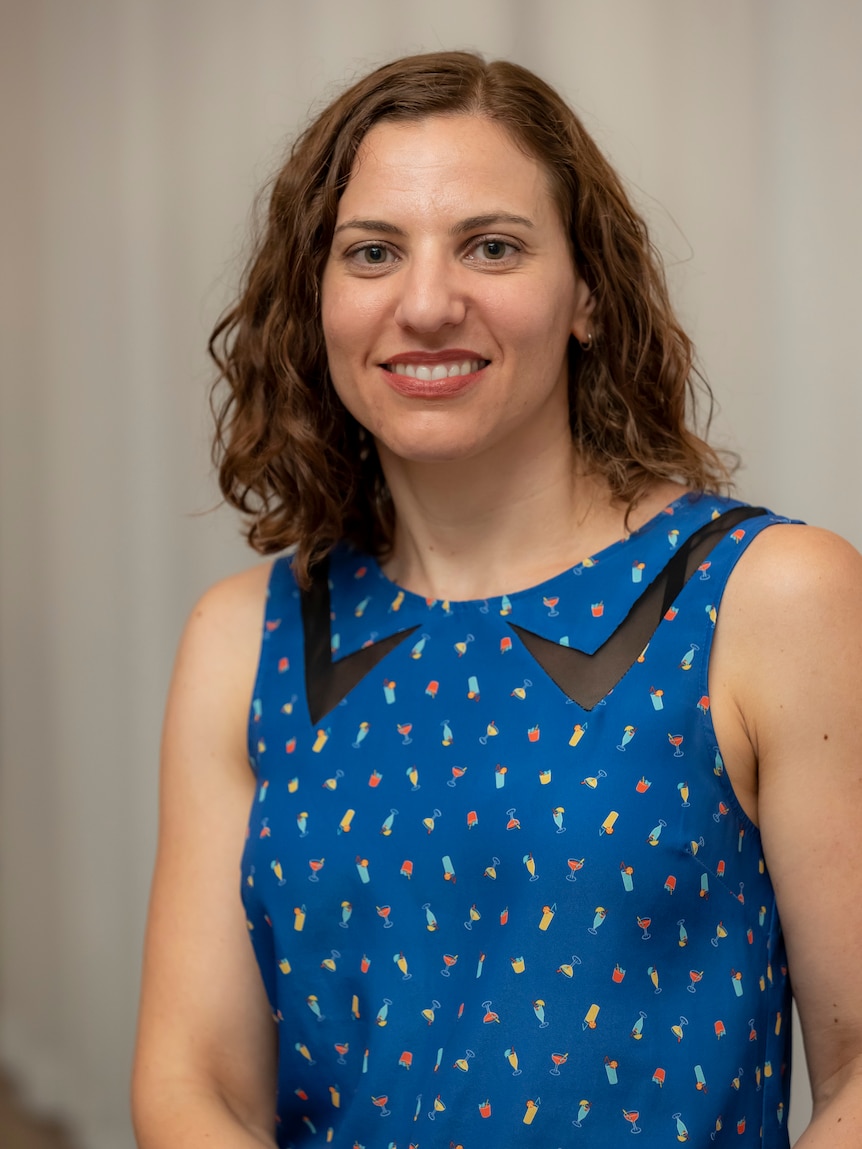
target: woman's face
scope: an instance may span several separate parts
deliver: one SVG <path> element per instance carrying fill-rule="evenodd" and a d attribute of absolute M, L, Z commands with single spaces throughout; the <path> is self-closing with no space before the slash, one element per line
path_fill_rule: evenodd
<path fill-rule="evenodd" d="M 322 318 L 332 382 L 343 403 L 386 452 L 406 460 L 440 461 L 470 458 L 497 447 L 560 437 L 560 427 L 568 425 L 567 348 L 571 334 L 585 340 L 593 300 L 573 264 L 569 243 L 543 167 L 519 149 L 504 130 L 483 117 L 434 116 L 418 122 L 377 124 L 364 138 L 340 203 L 332 245 L 322 280 Z"/>

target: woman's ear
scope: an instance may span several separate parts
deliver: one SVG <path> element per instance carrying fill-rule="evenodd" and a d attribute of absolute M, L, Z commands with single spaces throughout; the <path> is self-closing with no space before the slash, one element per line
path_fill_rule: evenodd
<path fill-rule="evenodd" d="M 595 298 L 586 281 L 578 275 L 576 283 L 574 316 L 571 330 L 575 338 L 583 345 L 587 344 L 592 338 L 592 325 L 590 321 L 595 305 Z"/>

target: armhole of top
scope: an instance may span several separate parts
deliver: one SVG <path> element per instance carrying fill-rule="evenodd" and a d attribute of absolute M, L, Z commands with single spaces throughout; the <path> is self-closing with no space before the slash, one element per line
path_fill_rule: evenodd
<path fill-rule="evenodd" d="M 757 520 L 746 524 L 744 537 L 737 542 L 736 549 L 731 555 L 726 567 L 722 571 L 722 580 L 713 606 L 716 614 L 716 623 L 707 622 L 702 633 L 702 639 L 704 656 L 700 663 L 699 676 L 699 685 L 701 696 L 709 698 L 709 683 L 714 636 L 720 617 L 720 611 L 727 585 L 740 560 L 750 546 L 765 530 L 774 525 L 802 525 L 801 521 L 788 519 L 764 510 Z M 751 830 L 759 837 L 760 829 L 743 807 L 728 773 L 725 760 L 714 725 L 711 706 L 702 713 L 702 721 L 715 753 L 722 766 L 720 778 L 724 790 L 733 808 L 747 829 Z"/>
<path fill-rule="evenodd" d="M 267 633 L 267 624 L 271 621 L 273 604 L 284 601 L 285 597 L 285 582 L 290 579 L 290 556 L 282 556 L 275 559 L 272 563 L 268 579 L 263 612 L 260 621 L 258 657 L 249 706 L 246 731 L 246 742 L 249 766 L 256 778 L 259 772 L 255 734 L 255 729 L 263 682 L 266 673 L 265 658 Z"/>

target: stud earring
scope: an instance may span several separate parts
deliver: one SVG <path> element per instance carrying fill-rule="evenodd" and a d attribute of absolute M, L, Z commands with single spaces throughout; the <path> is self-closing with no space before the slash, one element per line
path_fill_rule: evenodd
<path fill-rule="evenodd" d="M 586 340 L 579 340 L 579 344 L 582 350 L 586 352 L 590 351 L 593 346 L 593 336 L 592 332 L 589 332 Z"/>

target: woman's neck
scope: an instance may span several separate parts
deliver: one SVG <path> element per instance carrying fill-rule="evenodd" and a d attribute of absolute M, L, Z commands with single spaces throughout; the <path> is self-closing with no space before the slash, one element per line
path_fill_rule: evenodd
<path fill-rule="evenodd" d="M 532 458 L 518 454 L 490 465 L 486 457 L 454 461 L 418 463 L 388 456 L 383 447 L 379 453 L 397 514 L 393 551 L 383 567 L 389 579 L 423 597 L 453 601 L 486 598 L 534 586 L 616 541 L 625 534 L 625 507 L 613 501 L 606 482 L 583 472 L 566 430 L 559 444 L 549 444 Z M 682 492 L 675 484 L 661 484 L 639 504 L 630 526 L 640 525 Z"/>

